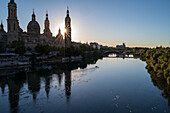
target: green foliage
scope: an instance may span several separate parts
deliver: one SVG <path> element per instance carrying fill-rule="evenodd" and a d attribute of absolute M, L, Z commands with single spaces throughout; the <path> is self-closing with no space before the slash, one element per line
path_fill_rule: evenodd
<path fill-rule="evenodd" d="M 26 51 L 25 43 L 22 41 L 13 41 L 11 45 L 10 46 L 11 48 L 15 48 L 15 53 L 19 54 L 20 55 L 24 55 L 24 54 Z"/>
<path fill-rule="evenodd" d="M 163 90 L 162 95 L 163 97 L 168 98 L 169 107 L 170 105 L 170 49 L 169 47 L 165 48 L 161 47 L 158 47 L 154 49 L 141 49 L 140 52 L 140 59 L 144 61 L 146 61 L 147 65 L 146 68 L 151 76 L 153 84 L 159 88 L 159 89 Z"/>
<path fill-rule="evenodd" d="M 97 54 L 97 55 L 100 53 L 96 53 L 100 50 L 95 49 L 92 47 L 85 44 L 81 44 L 79 48 L 71 46 L 70 48 L 60 48 L 52 47 L 48 45 L 42 45 L 38 44 L 35 48 L 36 51 L 41 55 L 45 55 L 47 54 L 51 51 L 59 51 L 60 53 L 61 54 L 57 57 L 64 57 L 77 56 L 82 55 L 80 56 L 85 56 L 86 52 L 90 53 L 92 52 L 93 54 Z"/>
<path fill-rule="evenodd" d="M 169 70 L 168 68 L 164 70 L 164 78 L 166 78 L 170 77 L 170 68 Z"/>
<path fill-rule="evenodd" d="M 29 47 L 27 47 L 27 50 L 29 51 L 33 50 Z"/>
<path fill-rule="evenodd" d="M 164 71 L 162 70 L 158 70 L 157 73 L 157 77 L 162 78 L 164 78 Z"/>
<path fill-rule="evenodd" d="M 48 45 L 42 45 L 38 44 L 35 48 L 36 51 L 42 55 L 44 54 L 44 55 L 49 53 L 51 51 L 51 47 Z"/>
<path fill-rule="evenodd" d="M 170 75 L 170 48 L 166 48 L 158 47 L 155 49 L 141 49 L 140 52 L 140 59 L 144 61 L 147 61 L 145 62 L 149 65 L 147 65 L 147 69 L 152 70 L 156 73 L 155 74 L 151 76 L 155 76 L 161 79 L 163 79 L 167 80 L 167 83 L 169 79 L 168 78 Z"/>
<path fill-rule="evenodd" d="M 170 84 L 170 75 L 167 79 L 167 82 L 169 86 Z"/>

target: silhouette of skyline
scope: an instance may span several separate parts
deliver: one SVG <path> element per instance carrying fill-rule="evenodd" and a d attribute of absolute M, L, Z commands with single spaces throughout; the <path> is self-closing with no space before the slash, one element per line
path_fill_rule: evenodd
<path fill-rule="evenodd" d="M 28 0 L 24 1 L 14 0 L 18 5 L 18 17 L 20 25 L 25 32 L 27 25 L 31 18 L 32 10 L 34 8 L 36 12 L 37 17 L 37 21 L 39 22 L 41 28 L 43 28 L 44 20 L 44 15 L 48 9 L 49 16 L 51 23 L 51 29 L 55 36 L 58 32 L 58 28 L 64 26 L 65 11 L 68 5 L 70 10 L 72 19 L 72 29 L 73 33 L 72 35 L 73 41 L 77 41 L 86 42 L 95 41 L 101 43 L 99 44 L 114 46 L 121 43 L 125 42 L 129 46 L 146 46 L 153 47 L 161 45 L 165 46 L 169 46 L 170 42 L 170 31 L 169 33 L 170 27 L 170 6 L 169 8 L 170 1 L 166 0 L 137 0 L 139 1 L 133 0 L 128 1 L 124 0 L 87 0 L 83 1 L 75 0 L 51 0 L 50 2 L 45 0 Z M 6 21 L 8 13 L 7 12 L 7 4 L 10 0 L 0 0 L 1 7 L 0 8 L 1 13 L 0 14 L 0 18 L 4 24 L 5 30 L 7 30 L 6 26 L 7 22 Z M 43 29 L 41 29 L 42 34 Z"/>

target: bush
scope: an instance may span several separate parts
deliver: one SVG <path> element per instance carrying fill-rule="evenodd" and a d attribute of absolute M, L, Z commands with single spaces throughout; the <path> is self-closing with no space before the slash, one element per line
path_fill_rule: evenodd
<path fill-rule="evenodd" d="M 169 86 L 170 84 L 170 75 L 167 79 L 167 82 Z"/>

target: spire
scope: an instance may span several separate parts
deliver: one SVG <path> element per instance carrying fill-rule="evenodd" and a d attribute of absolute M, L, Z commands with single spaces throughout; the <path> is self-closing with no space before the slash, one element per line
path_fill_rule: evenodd
<path fill-rule="evenodd" d="M 10 3 L 14 3 L 14 0 L 10 0 Z"/>
<path fill-rule="evenodd" d="M 46 11 L 46 18 L 48 21 L 48 11 Z"/>
<path fill-rule="evenodd" d="M 46 17 L 48 17 L 48 11 L 46 11 Z"/>
<path fill-rule="evenodd" d="M 44 34 L 48 37 L 52 37 L 52 34 L 50 28 L 50 22 L 48 18 L 48 11 L 46 11 L 46 18 L 44 24 Z"/>
<path fill-rule="evenodd" d="M 59 26 L 59 32 L 58 30 L 59 34 L 61 34 L 61 30 Z"/>
<path fill-rule="evenodd" d="M 33 15 L 34 13 L 34 7 L 33 9 Z"/>
<path fill-rule="evenodd" d="M 69 7 L 67 5 L 67 17 L 69 17 Z"/>
<path fill-rule="evenodd" d="M 34 8 L 33 10 L 32 19 L 34 22 L 36 20 L 34 12 Z"/>
<path fill-rule="evenodd" d="M 46 30 L 49 29 L 49 25 L 50 23 L 48 19 L 48 11 L 46 11 L 46 17 L 45 24 L 45 28 Z"/>
<path fill-rule="evenodd" d="M 0 29 L 3 30 L 3 26 L 4 27 L 1 19 L 1 22 Z"/>

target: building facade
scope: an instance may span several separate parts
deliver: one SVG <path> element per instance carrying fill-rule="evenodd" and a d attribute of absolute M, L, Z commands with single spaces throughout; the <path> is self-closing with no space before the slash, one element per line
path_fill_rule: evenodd
<path fill-rule="evenodd" d="M 123 45 L 116 45 L 116 48 L 123 49 L 127 48 L 126 47 L 125 43 L 121 44 Z"/>
<path fill-rule="evenodd" d="M 36 16 L 34 10 L 33 11 L 32 18 L 30 22 L 28 23 L 27 30 L 26 32 L 22 32 L 24 31 L 20 28 L 19 21 L 17 15 L 17 5 L 14 0 L 10 0 L 10 1 L 8 4 L 8 9 L 7 28 L 7 32 L 4 30 L 2 22 L 1 21 L 0 30 L 0 43 L 2 46 L 0 49 L 2 49 L 6 48 L 6 45 L 10 45 L 13 41 L 23 41 L 25 42 L 25 46 L 31 48 L 33 51 L 38 44 L 54 46 L 55 47 L 71 47 L 71 19 L 69 15 L 69 11 L 67 8 L 67 14 L 65 20 L 65 28 L 66 30 L 65 35 L 65 39 L 63 39 L 63 35 L 61 34 L 61 30 L 59 29 L 57 36 L 53 36 L 51 31 L 50 28 L 50 24 L 48 12 L 46 12 L 46 17 L 44 23 L 44 29 L 42 34 L 40 33 L 41 29 L 39 24 L 37 20 L 36 22 Z"/>

